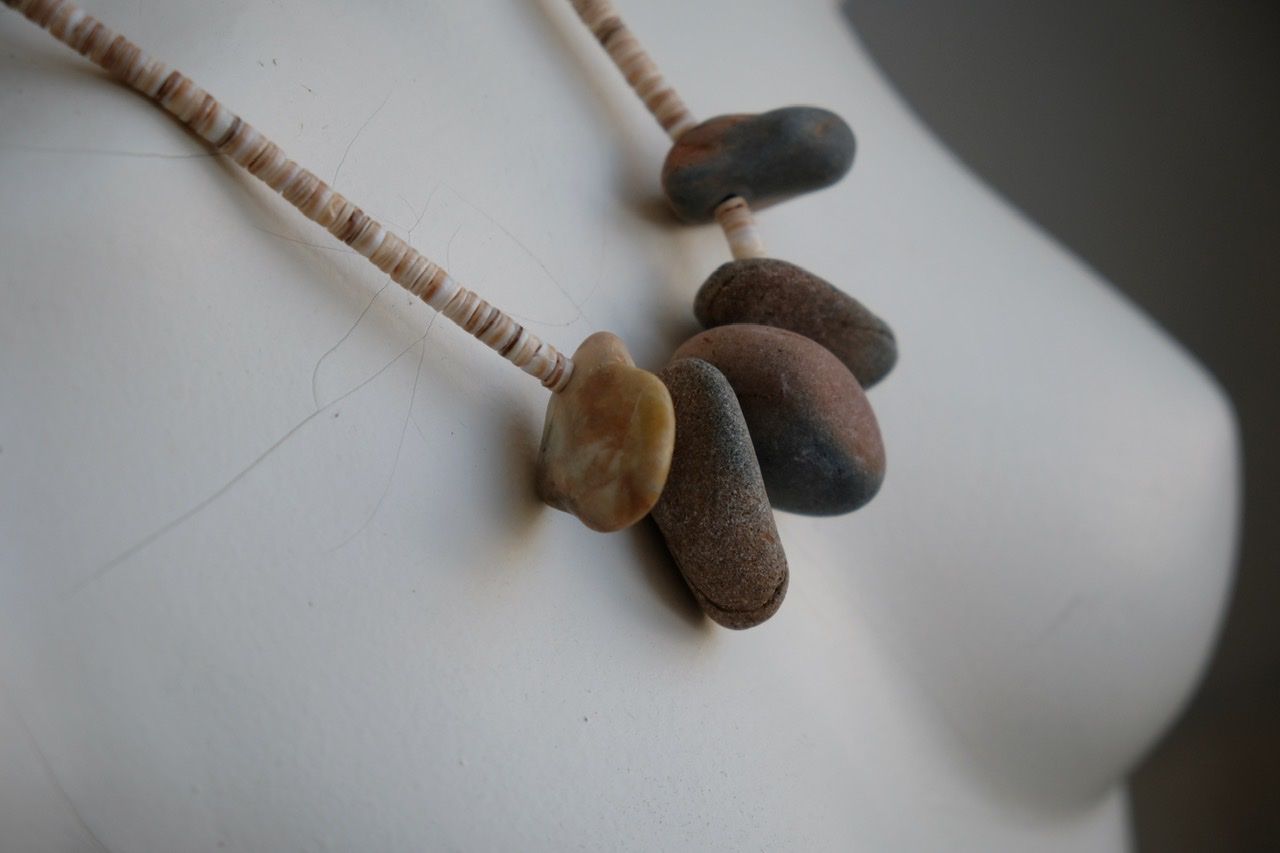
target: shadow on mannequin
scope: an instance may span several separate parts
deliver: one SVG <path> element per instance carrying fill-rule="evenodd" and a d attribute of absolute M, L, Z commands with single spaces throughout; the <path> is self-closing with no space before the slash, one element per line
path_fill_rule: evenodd
<path fill-rule="evenodd" d="M 709 620 L 698 606 L 676 567 L 659 530 L 651 518 L 645 518 L 626 532 L 632 552 L 636 556 L 635 565 L 659 600 L 703 640 L 723 630 Z"/>

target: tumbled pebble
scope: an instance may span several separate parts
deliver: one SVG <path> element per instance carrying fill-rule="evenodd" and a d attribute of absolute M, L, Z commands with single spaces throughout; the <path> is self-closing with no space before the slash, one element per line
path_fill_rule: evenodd
<path fill-rule="evenodd" d="M 655 375 L 636 367 L 621 340 L 608 332 L 600 332 L 587 337 L 574 355 L 574 374 L 565 390 L 550 396 L 538 460 L 536 485 L 539 496 L 549 505 L 574 514 L 591 529 L 606 532 L 624 529 L 647 515 L 662 494 L 674 446 L 675 419 L 671 399 L 664 383 Z"/>
<path fill-rule="evenodd" d="M 887 324 L 859 302 L 825 280 L 794 264 L 773 258 L 749 258 L 730 261 L 714 271 L 699 290 L 694 305 L 695 316 L 706 328 L 741 323 L 765 325 L 789 330 L 808 337 L 828 349 L 848 367 L 865 391 L 883 378 L 895 364 L 897 356 L 896 338 Z"/>
<path fill-rule="evenodd" d="M 678 348 L 673 358 L 699 358 L 711 363 L 722 372 L 734 390 L 745 418 L 773 507 L 810 515 L 831 515 L 849 512 L 863 505 L 877 493 L 885 473 L 885 456 L 877 421 L 864 392 L 852 374 L 831 352 L 808 338 L 786 330 L 758 325 L 739 324 L 716 327 L 696 335 Z"/>
<path fill-rule="evenodd" d="M 839 116 L 818 107 L 786 107 L 761 114 L 739 114 L 714 117 L 683 133 L 668 153 L 660 177 L 669 202 L 679 218 L 692 222 L 710 221 L 717 206 L 731 196 L 739 196 L 757 208 L 831 185 L 845 175 L 851 167 L 855 151 L 855 140 L 851 129 Z"/>
<path fill-rule="evenodd" d="M 776 612 L 786 593 L 789 571 L 747 427 L 734 392 L 722 374 L 707 362 L 696 359 L 673 360 L 659 375 L 671 393 L 676 416 L 676 442 L 668 483 L 652 514 L 697 603 L 710 618 L 726 627 L 740 629 L 760 624 Z"/>

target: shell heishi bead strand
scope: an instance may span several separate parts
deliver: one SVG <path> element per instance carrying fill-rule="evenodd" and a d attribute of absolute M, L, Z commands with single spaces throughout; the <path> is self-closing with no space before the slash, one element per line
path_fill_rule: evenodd
<path fill-rule="evenodd" d="M 275 144 L 180 72 L 146 55 L 136 44 L 117 34 L 68 0 L 3 0 L 39 26 L 170 112 L 216 149 L 271 187 L 302 213 L 369 260 L 393 280 L 553 391 L 563 391 L 573 374 L 572 360 L 542 341 L 503 312 L 460 285 L 443 270 L 304 167 L 289 159 Z"/>
<path fill-rule="evenodd" d="M 715 211 L 715 218 L 724 232 L 734 258 L 739 259 L 764 257 L 766 252 L 749 206 L 745 200 L 740 197 L 732 197 L 718 206 Z"/>
<path fill-rule="evenodd" d="M 675 90 L 668 85 L 654 62 L 627 27 L 608 0 L 571 0 L 572 5 L 660 125 L 675 139 L 697 123 Z"/>

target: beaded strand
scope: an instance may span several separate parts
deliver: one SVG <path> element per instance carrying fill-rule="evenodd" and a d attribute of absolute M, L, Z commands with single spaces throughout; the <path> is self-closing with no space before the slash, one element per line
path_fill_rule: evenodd
<path fill-rule="evenodd" d="M 573 362 L 497 308 L 458 283 L 445 270 L 407 244 L 309 170 L 290 159 L 274 143 L 178 71 L 150 57 L 126 37 L 117 34 L 69 0 L 3 0 L 8 5 L 175 116 L 208 143 L 269 186 L 302 213 L 369 260 L 401 286 L 556 393 L 565 389 L 573 374 Z"/>
<path fill-rule="evenodd" d="M 766 257 L 766 250 L 757 228 L 755 219 L 747 202 L 739 196 L 734 196 L 721 203 L 716 209 L 714 214 L 717 222 L 721 227 L 729 244 L 732 256 L 737 260 Z"/>

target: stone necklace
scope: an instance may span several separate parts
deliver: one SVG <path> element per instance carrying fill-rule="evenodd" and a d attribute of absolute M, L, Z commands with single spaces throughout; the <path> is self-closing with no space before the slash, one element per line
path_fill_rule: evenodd
<path fill-rule="evenodd" d="M 662 169 L 662 185 L 677 216 L 689 222 L 718 221 L 735 258 L 715 271 L 698 292 L 694 312 L 708 330 L 685 342 L 658 376 L 636 367 L 621 340 L 606 331 L 592 334 L 569 359 L 453 278 L 311 172 L 285 156 L 280 148 L 177 70 L 171 69 L 67 0 L 3 0 L 35 23 L 153 101 L 402 286 L 551 390 L 537 469 L 537 490 L 546 503 L 577 515 L 590 529 L 621 530 L 652 514 L 698 604 L 712 619 L 730 628 L 750 628 L 777 612 L 790 577 L 770 506 L 819 516 L 852 511 L 874 496 L 884 476 L 884 454 L 876 421 L 863 391 L 889 371 L 896 357 L 894 338 L 886 325 L 854 300 L 821 279 L 787 262 L 766 258 L 749 204 L 761 206 L 833 183 L 849 171 L 855 146 L 851 131 L 835 114 L 813 108 L 787 108 L 759 115 L 731 115 L 698 124 L 606 0 L 571 0 L 571 4 L 675 143 Z"/>
<path fill-rule="evenodd" d="M 836 183 L 852 166 L 855 144 L 852 131 L 836 114 L 812 107 L 788 107 L 757 115 L 724 115 L 698 123 L 608 0 L 569 0 L 579 16 L 674 143 L 661 169 L 661 184 L 674 214 L 688 223 L 719 222 L 734 259 L 713 272 L 695 296 L 694 313 L 706 330 L 682 344 L 660 376 L 674 398 L 676 441 L 669 477 L 652 514 L 699 605 L 715 621 L 732 629 L 756 626 L 779 609 L 790 576 L 771 507 L 812 515 L 832 515 L 854 511 L 875 496 L 884 477 L 885 457 L 878 424 L 863 390 L 887 375 L 897 359 L 896 341 L 889 327 L 861 304 L 822 279 L 789 262 L 768 258 L 750 210 Z M 547 432 L 554 437 L 557 402 L 552 400 Z M 593 363 L 582 351 L 574 356 L 583 372 Z M 559 492 L 544 487 L 544 499 L 556 506 Z"/>

